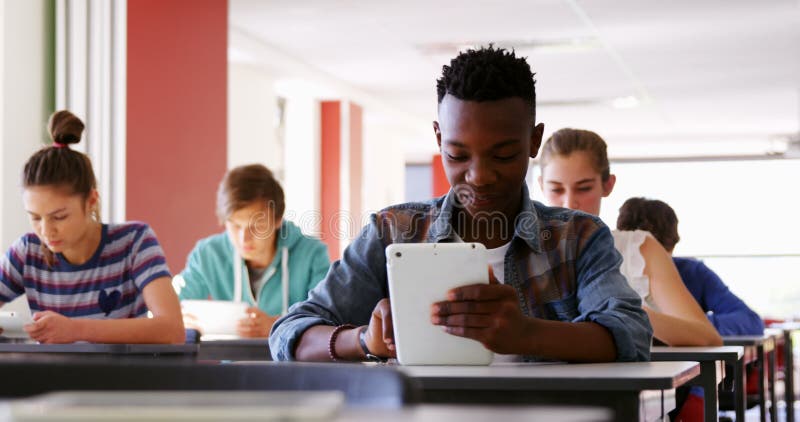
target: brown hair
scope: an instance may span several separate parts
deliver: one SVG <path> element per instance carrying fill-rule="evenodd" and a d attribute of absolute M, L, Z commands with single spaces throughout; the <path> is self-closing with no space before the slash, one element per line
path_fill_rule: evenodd
<path fill-rule="evenodd" d="M 550 136 L 542 148 L 540 163 L 543 169 L 551 161 L 553 156 L 568 156 L 575 152 L 581 151 L 588 154 L 594 168 L 600 175 L 603 182 L 607 181 L 610 175 L 610 167 L 607 152 L 607 146 L 605 142 L 599 135 L 592 131 L 568 128 L 564 128 L 557 131 Z"/>
<path fill-rule="evenodd" d="M 35 186 L 50 186 L 67 189 L 70 195 L 79 195 L 86 201 L 97 185 L 91 161 L 89 157 L 81 152 L 72 150 L 68 145 L 79 143 L 84 129 L 84 124 L 78 117 L 66 110 L 56 111 L 51 115 L 48 124 L 48 131 L 53 142 L 52 146 L 47 146 L 34 153 L 25 164 L 22 174 L 22 187 L 27 188 Z M 54 263 L 51 251 L 43 244 L 43 248 L 46 261 L 52 265 Z M 99 222 L 100 218 L 98 210 L 93 210 L 94 218 Z"/>
<path fill-rule="evenodd" d="M 91 161 L 87 155 L 69 148 L 69 144 L 76 144 L 80 142 L 84 126 L 83 122 L 69 111 L 64 110 L 53 113 L 50 118 L 48 124 L 48 130 L 54 145 L 45 147 L 33 154 L 25 164 L 22 175 L 22 188 L 49 185 L 69 188 L 71 194 L 78 194 L 87 199 L 97 185 Z"/>
<path fill-rule="evenodd" d="M 272 210 L 276 220 L 282 218 L 285 208 L 285 202 L 283 189 L 268 168 L 260 164 L 252 164 L 233 168 L 227 172 L 220 183 L 217 194 L 217 216 L 222 224 L 232 213 L 249 205 L 255 201 L 265 201 L 268 208 Z"/>
<path fill-rule="evenodd" d="M 628 199 L 620 208 L 617 223 L 617 230 L 645 230 L 651 233 L 662 245 L 668 251 L 672 251 L 680 239 L 677 228 L 678 224 L 678 219 L 673 209 L 663 201 L 638 197 Z"/>

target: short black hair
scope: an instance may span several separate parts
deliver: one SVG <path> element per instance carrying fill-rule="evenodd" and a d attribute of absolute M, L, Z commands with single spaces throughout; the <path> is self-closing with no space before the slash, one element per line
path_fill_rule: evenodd
<path fill-rule="evenodd" d="M 515 97 L 521 98 L 532 106 L 532 113 L 535 118 L 535 75 L 524 57 L 517 57 L 513 49 L 509 51 L 502 48 L 496 48 L 491 44 L 487 47 L 483 47 L 462 52 L 442 68 L 442 76 L 437 81 L 438 104 L 448 94 L 465 101 L 492 101 Z"/>

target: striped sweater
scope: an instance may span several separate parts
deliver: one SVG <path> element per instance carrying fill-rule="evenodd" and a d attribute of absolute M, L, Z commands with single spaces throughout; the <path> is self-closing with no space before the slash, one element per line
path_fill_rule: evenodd
<path fill-rule="evenodd" d="M 55 263 L 50 267 L 45 260 L 42 243 L 35 234 L 29 233 L 18 239 L 0 259 L 0 305 L 25 293 L 32 312 L 48 310 L 70 317 L 101 319 L 129 318 L 143 316 L 148 310 L 141 293 L 144 287 L 153 280 L 170 276 L 163 251 L 153 231 L 148 225 L 138 222 L 120 224 L 103 224 L 100 244 L 96 252 L 86 263 L 79 265 L 70 264 L 60 253 L 54 254 Z"/>

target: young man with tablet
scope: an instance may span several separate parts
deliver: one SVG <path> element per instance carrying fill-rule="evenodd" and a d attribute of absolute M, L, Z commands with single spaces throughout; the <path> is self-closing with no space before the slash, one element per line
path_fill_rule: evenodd
<path fill-rule="evenodd" d="M 439 120 L 432 124 L 451 190 L 446 196 L 423 203 L 409 203 L 392 206 L 371 216 L 371 220 L 305 301 L 293 306 L 287 315 L 276 322 L 270 337 L 270 346 L 275 360 L 363 360 L 369 355 L 392 357 L 396 354 L 388 295 L 385 247 L 394 243 L 474 242 L 483 244 L 488 251 L 491 284 L 476 284 L 450 289 L 446 300 L 428 305 L 430 322 L 452 335 L 474 339 L 493 352 L 529 361 L 544 359 L 581 362 L 648 360 L 652 329 L 638 297 L 619 272 L 620 257 L 615 249 L 610 231 L 598 218 L 579 212 L 545 206 L 531 200 L 525 179 L 530 159 L 537 155 L 545 126 L 535 123 L 535 80 L 527 62 L 510 51 L 489 47 L 460 53 L 444 70 L 437 83 Z"/>

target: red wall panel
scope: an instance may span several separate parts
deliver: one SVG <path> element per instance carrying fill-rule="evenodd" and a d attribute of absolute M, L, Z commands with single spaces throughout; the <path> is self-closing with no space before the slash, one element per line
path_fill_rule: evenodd
<path fill-rule="evenodd" d="M 445 195 L 450 190 L 450 186 L 445 173 L 442 162 L 442 158 L 440 154 L 437 154 L 433 156 L 431 164 L 432 174 L 432 191 L 433 197 L 437 197 Z"/>
<path fill-rule="evenodd" d="M 154 228 L 164 249 L 172 272 L 178 272 L 183 268 L 187 255 L 197 240 L 220 229 L 214 213 L 216 188 L 226 168 L 227 135 L 227 54 L 228 0 L 128 0 L 127 71 L 127 182 L 126 199 L 128 220 L 144 220 Z"/>
<path fill-rule="evenodd" d="M 351 228 L 349 235 L 355 236 L 360 231 L 362 219 L 361 213 L 362 205 L 362 157 L 363 127 L 362 123 L 363 117 L 362 107 L 350 102 L 349 115 L 349 131 L 350 135 L 349 146 L 349 159 L 350 201 L 349 208 L 351 212 L 349 218 L 350 220 L 347 226 Z"/>
<path fill-rule="evenodd" d="M 332 261 L 340 258 L 340 249 L 339 240 L 336 234 L 339 230 L 338 216 L 341 208 L 340 204 L 341 182 L 340 172 L 341 160 L 341 103 L 337 101 L 322 101 L 320 105 L 320 148 L 320 161 L 321 165 L 320 172 L 320 204 L 322 220 L 320 230 L 321 240 L 326 243 Z"/>

